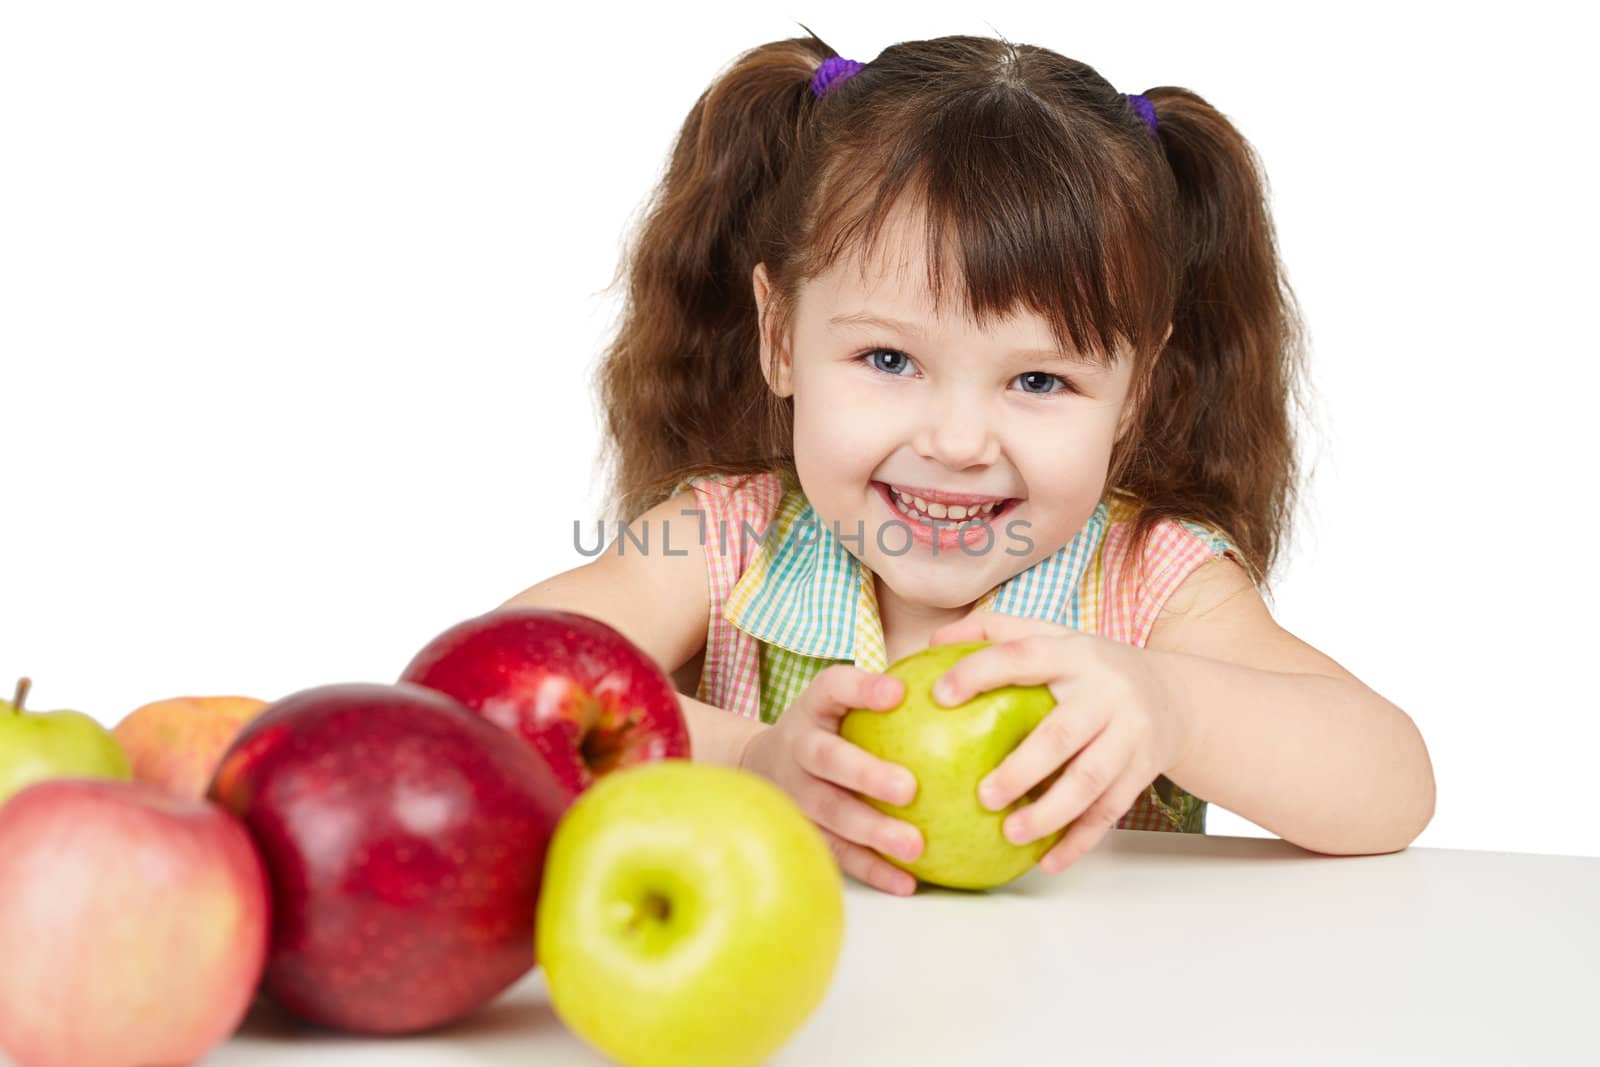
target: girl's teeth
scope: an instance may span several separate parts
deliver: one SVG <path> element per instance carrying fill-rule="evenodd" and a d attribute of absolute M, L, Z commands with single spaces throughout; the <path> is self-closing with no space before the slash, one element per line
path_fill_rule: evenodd
<path fill-rule="evenodd" d="M 975 506 L 947 505 L 929 502 L 896 489 L 892 491 L 901 510 L 914 517 L 929 517 L 937 519 L 949 519 L 958 522 L 991 514 L 999 504 L 993 503 Z"/>

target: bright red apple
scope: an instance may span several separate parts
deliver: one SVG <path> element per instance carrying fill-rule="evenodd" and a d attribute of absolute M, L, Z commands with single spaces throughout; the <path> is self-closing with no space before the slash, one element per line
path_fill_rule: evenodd
<path fill-rule="evenodd" d="M 676 690 L 668 677 L 649 655 L 611 626 L 589 615 L 564 610 L 507 607 L 461 622 L 437 636 L 414 657 L 400 678 L 445 693 L 486 718 L 526 739 L 539 750 L 554 771 L 569 803 L 598 778 L 621 768 L 667 758 L 690 758 L 689 734 Z"/>
<path fill-rule="evenodd" d="M 193 1063 L 232 1034 L 249 1009 L 261 978 L 271 919 L 271 900 L 265 869 L 244 827 L 219 806 L 198 798 L 180 797 L 150 782 L 58 777 L 24 787 L 0 811 L 0 1046 L 22 1067 L 134 1067 Z"/>
<path fill-rule="evenodd" d="M 306 689 L 280 699 L 246 725 L 220 762 L 208 794 L 245 821 L 271 874 L 275 920 L 263 987 L 285 1009 L 312 1022 L 354 1032 L 395 1035 L 429 1029 L 463 1016 L 490 1000 L 532 967 L 535 911 L 548 841 L 565 807 L 550 770 L 534 750 L 437 691 L 408 684 L 341 683 Z"/>

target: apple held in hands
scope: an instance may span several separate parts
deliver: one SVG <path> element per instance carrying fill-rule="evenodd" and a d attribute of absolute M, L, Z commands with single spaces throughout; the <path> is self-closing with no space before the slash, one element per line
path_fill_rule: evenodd
<path fill-rule="evenodd" d="M 666 758 L 690 758 L 688 730 L 674 685 L 652 658 L 613 627 L 591 616 L 569 611 L 507 607 L 458 623 L 429 642 L 404 669 L 400 680 L 440 691 L 536 746 L 556 774 L 569 802 L 600 777 L 622 768 Z"/>
<path fill-rule="evenodd" d="M 125 1067 L 193 1063 L 235 1031 L 254 998 L 263 968 L 271 919 L 270 893 L 263 865 L 244 827 L 219 807 L 199 798 L 182 798 L 145 781 L 75 779 L 39 781 L 20 791 L 0 811 L 0 1046 L 22 1067 Z"/>
<path fill-rule="evenodd" d="M 31 682 L 27 677 L 19 679 L 12 702 L 0 701 L 0 806 L 27 785 L 42 780 L 67 777 L 130 780 L 133 774 L 127 757 L 114 735 L 90 716 L 70 709 L 44 712 L 25 711 L 23 707 Z"/>
<path fill-rule="evenodd" d="M 243 726 L 269 705 L 264 701 L 246 696 L 199 696 L 164 699 L 141 705 L 119 721 L 112 731 L 130 760 L 134 778 L 160 784 L 183 796 L 203 797 L 220 757 Z"/>
<path fill-rule="evenodd" d="M 614 772 L 600 780 L 573 803 L 552 838 L 537 918 L 537 949 L 554 1011 L 574 1033 L 625 1067 L 729 1067 L 761 1063 L 782 1046 L 819 1005 L 829 987 L 842 944 L 844 926 L 843 879 L 822 834 L 784 792 L 763 778 L 731 768 L 670 759 Z"/>
<path fill-rule="evenodd" d="M 223 757 L 208 794 L 245 822 L 271 875 L 275 920 L 264 980 L 265 990 L 289 1012 L 324 1026 L 373 1034 L 402 1034 L 435 1027 L 469 1013 L 499 993 L 533 966 L 533 925 L 546 847 L 565 805 L 549 770 L 534 749 L 434 690 L 407 684 L 342 683 L 301 690 L 277 701 L 246 726 Z"/>
<path fill-rule="evenodd" d="M 925 882 L 952 888 L 985 889 L 1009 882 L 1033 867 L 1064 833 L 1066 828 L 1024 845 L 1015 845 L 1005 838 L 1001 825 L 1010 812 L 1037 798 L 1055 781 L 1052 775 L 1002 811 L 989 811 L 978 800 L 978 785 L 1055 707 L 1055 698 L 1046 686 L 1006 686 L 981 693 L 957 707 L 944 707 L 932 697 L 932 685 L 958 660 L 992 642 L 972 641 L 938 645 L 899 659 L 886 670 L 905 684 L 902 702 L 891 710 L 853 709 L 842 718 L 839 736 L 874 755 L 907 768 L 917 780 L 917 792 L 910 805 L 896 806 L 863 794 L 862 799 L 878 809 L 917 826 L 924 838 L 924 849 L 914 862 L 883 853 L 885 859 Z"/>

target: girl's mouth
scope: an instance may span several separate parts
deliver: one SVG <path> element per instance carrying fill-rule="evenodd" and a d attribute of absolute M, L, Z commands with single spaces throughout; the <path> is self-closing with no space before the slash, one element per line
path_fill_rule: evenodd
<path fill-rule="evenodd" d="M 908 521 L 930 531 L 937 529 L 942 534 L 948 532 L 953 535 L 963 527 L 972 527 L 992 523 L 1011 511 L 1021 502 L 1019 498 L 1008 498 L 987 512 L 969 515 L 959 519 L 924 515 L 913 506 L 905 503 L 888 484 L 874 481 L 872 485 L 892 511 Z"/>

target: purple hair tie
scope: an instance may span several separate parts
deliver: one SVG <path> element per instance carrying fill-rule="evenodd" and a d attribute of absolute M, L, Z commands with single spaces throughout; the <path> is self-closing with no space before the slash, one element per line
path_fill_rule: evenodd
<path fill-rule="evenodd" d="M 1158 136 L 1157 120 L 1154 108 L 1145 96 L 1138 94 L 1123 94 L 1148 127 L 1152 136 Z"/>
<path fill-rule="evenodd" d="M 838 56 L 831 56 L 824 60 L 815 71 L 811 84 L 811 90 L 816 97 L 820 98 L 834 85 L 844 81 L 861 69 L 865 64 Z"/>

